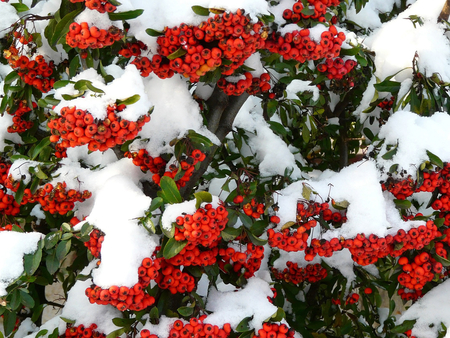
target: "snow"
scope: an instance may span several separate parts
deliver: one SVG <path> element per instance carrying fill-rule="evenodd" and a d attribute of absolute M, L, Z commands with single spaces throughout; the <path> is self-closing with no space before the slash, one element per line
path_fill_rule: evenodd
<path fill-rule="evenodd" d="M 248 144 L 259 162 L 259 169 L 262 177 L 277 175 L 284 175 L 285 169 L 293 169 L 291 177 L 295 179 L 300 177 L 301 173 L 296 164 L 294 156 L 289 150 L 285 142 L 276 135 L 272 131 L 262 115 L 260 100 L 251 96 L 242 107 L 235 119 L 233 126 L 244 129 L 250 132 Z"/>
<path fill-rule="evenodd" d="M 442 24 L 437 25 L 436 21 L 445 1 L 439 0 L 431 2 L 426 0 L 419 0 L 396 18 L 384 24 L 364 41 L 371 49 L 376 51 L 375 62 L 376 70 L 375 75 L 381 80 L 398 72 L 394 80 L 401 81 L 412 76 L 412 62 L 416 51 L 419 57 L 418 62 L 419 70 L 429 76 L 436 72 L 440 74 L 444 81 L 450 81 L 450 75 L 449 67 L 450 61 L 450 44 L 444 33 L 445 26 Z M 412 21 L 408 18 L 413 15 L 419 16 L 424 21 L 423 25 L 417 24 L 414 26 Z"/>
<path fill-rule="evenodd" d="M 24 271 L 23 264 L 23 256 L 26 254 L 32 254 L 38 249 L 38 241 L 44 236 L 39 233 L 24 233 L 9 231 L 2 231 L 0 234 L 0 253 L 1 257 L 8 257 L 8 259 L 0 260 L 0 296 L 3 296 L 7 294 L 6 287 L 16 279 L 19 278 Z"/>
<path fill-rule="evenodd" d="M 412 330 L 412 335 L 423 338 L 434 338 L 438 336 L 438 332 L 441 328 L 441 322 L 448 328 L 450 324 L 450 281 L 448 280 L 433 288 L 428 292 L 401 315 L 397 322 L 400 323 L 406 320 L 417 320 Z"/>
<path fill-rule="evenodd" d="M 105 233 L 105 238 L 102 244 L 102 259 L 99 268 L 93 271 L 93 280 L 95 284 L 103 288 L 108 288 L 113 285 L 133 287 L 138 281 L 138 269 L 143 259 L 151 256 L 158 243 L 156 239 L 148 234 L 144 227 L 138 225 L 138 218 L 143 217 L 151 202 L 150 198 L 144 195 L 142 191 L 135 185 L 131 179 L 124 175 L 117 175 L 108 179 L 99 191 L 91 212 L 87 220 L 91 224 Z"/>
<path fill-rule="evenodd" d="M 148 233 L 138 222 L 150 205 L 152 199 L 143 193 L 140 181 L 149 178 L 127 158 L 119 160 L 113 150 L 89 153 L 86 146 L 67 149 L 68 158 L 62 160 L 52 176 L 51 183 L 66 182 L 69 188 L 92 191 L 92 197 L 76 207 L 75 215 L 81 219 L 87 216 L 87 222 L 106 233 L 101 252 L 101 265 L 97 268 L 95 259 L 84 271 L 87 275 L 92 269 L 92 279 L 77 282 L 71 289 L 61 316 L 76 320 L 76 325 L 96 323 L 101 331 L 108 333 L 117 328 L 111 320 L 122 315 L 114 307 L 90 304 L 83 291 L 93 283 L 105 288 L 115 285 L 133 286 L 138 280 L 137 272 L 143 258 L 150 256 L 159 244 L 159 237 Z M 444 161 L 450 161 L 449 139 L 450 119 L 447 113 L 436 113 L 429 117 L 416 115 L 406 106 L 393 114 L 380 130 L 379 136 L 385 142 L 377 159 L 358 162 L 336 172 L 311 173 L 312 178 L 295 182 L 274 194 L 280 208 L 277 214 L 281 219 L 280 225 L 295 219 L 297 200 L 303 198 L 302 193 L 305 186 L 312 190 L 311 199 L 320 203 L 329 197 L 338 202 L 348 201 L 347 221 L 341 228 L 324 231 L 320 238 L 329 239 L 336 237 L 352 238 L 361 233 L 385 236 L 423 223 L 402 220 L 390 194 L 381 190 L 379 167 L 389 168 L 395 163 L 414 177 L 418 166 L 428 160 L 427 149 Z M 183 138 L 189 130 L 194 130 L 219 145 L 219 141 L 203 124 L 203 117 L 198 104 L 192 97 L 194 89 L 199 98 L 207 100 L 213 90 L 212 86 L 199 84 L 191 88 L 187 80 L 178 75 L 164 81 L 153 75 L 143 79 L 134 66 L 121 67 L 114 65 L 106 67 L 107 73 L 113 75 L 114 80 L 107 84 L 95 69 L 86 69 L 70 81 L 88 80 L 105 94 L 86 90 L 82 97 L 65 101 L 62 94 L 79 95 L 73 83 L 54 91 L 55 98 L 62 100 L 54 109 L 57 114 L 63 106 L 76 106 L 80 109 L 87 109 L 96 119 L 105 119 L 108 105 L 137 94 L 141 98 L 119 114 L 122 118 L 134 121 L 154 107 L 150 123 L 146 124 L 131 148 L 144 148 L 153 156 L 174 152 L 170 141 Z M 364 113 L 376 94 L 374 85 L 395 74 L 394 80 L 401 82 L 398 101 L 412 87 L 412 61 L 417 51 L 419 70 L 427 75 L 438 72 L 443 81 L 450 81 L 450 46 L 444 25 L 435 22 L 445 0 L 418 0 L 396 18 L 383 24 L 378 14 L 390 11 L 401 0 L 370 0 L 358 14 L 352 4 L 348 9 L 347 17 L 369 32 L 368 38 L 345 32 L 351 42 L 361 41 L 375 53 L 376 72 L 370 81 L 360 104 L 353 113 L 364 123 L 368 117 L 381 113 L 377 107 L 370 115 Z M 144 14 L 130 21 L 128 34 L 149 44 L 149 55 L 156 52 L 156 39 L 145 32 L 147 28 L 163 31 L 165 27 L 179 26 L 181 22 L 196 25 L 208 18 L 195 15 L 191 7 L 196 5 L 233 11 L 243 7 L 256 22 L 256 15 L 273 13 L 279 26 L 286 22 L 280 17 L 284 9 L 291 8 L 295 0 L 282 0 L 273 7 L 264 0 L 171 0 L 165 1 L 123 0 L 118 11 L 144 9 Z M 220 326 L 227 322 L 234 328 L 246 317 L 253 316 L 249 326 L 258 330 L 264 321 L 275 313 L 277 308 L 266 299 L 272 294 L 267 262 L 269 249 L 266 245 L 266 257 L 258 276 L 250 279 L 245 287 L 238 289 L 219 282 L 219 289 L 207 288 L 208 280 L 203 277 L 200 293 L 207 296 L 206 309 L 212 312 L 205 321 Z M 291 179 L 295 181 L 307 175 L 299 170 L 296 161 L 307 164 L 297 150 L 274 133 L 263 116 L 260 99 L 252 97 L 242 107 L 232 127 L 244 129 L 247 137 L 241 152 L 244 156 L 255 155 L 254 163 L 263 179 L 285 174 L 286 169 L 293 169 Z M 449 327 L 450 309 L 446 301 L 450 294 L 450 283 L 446 281 L 429 292 L 403 314 L 398 321 L 419 318 L 412 333 L 419 337 L 436 337 L 441 322 Z M 43 235 L 36 233 L 0 232 L 0 256 L 9 258 L 0 263 L 0 296 L 6 295 L 6 287 L 23 273 L 23 255 L 33 253 Z M 356 278 L 349 250 L 343 250 L 324 260 L 329 266 L 337 268 L 346 279 L 348 289 Z M 166 206 L 160 220 L 164 229 L 170 230 L 175 219 L 182 214 L 195 212 L 195 200 Z M 85 10 L 75 20 L 106 29 L 113 24 L 123 29 L 122 21 L 111 21 L 106 14 Z M 314 101 L 319 100 L 320 90 L 309 81 L 294 79 L 286 89 L 286 99 L 298 99 L 296 92 L 312 92 Z M 0 2 L 0 13 L 4 14 L 0 26 L 0 37 L 4 36 L 6 28 L 19 19 L 10 3 Z M 5 113 L 0 119 L 0 150 L 6 146 L 5 139 L 20 143 L 20 136 L 6 132 L 13 118 Z M 162 316 L 158 325 L 147 323 L 144 327 L 161 338 L 166 338 L 175 319 Z M 15 160 L 11 172 L 16 179 L 30 180 L 29 167 L 38 164 L 32 161 Z M 283 270 L 288 260 L 306 266 L 302 253 L 283 253 L 273 266 Z M 257 52 L 245 62 L 255 77 L 267 72 Z M 59 8 L 60 1 L 41 2 L 30 12 L 42 15 L 53 13 Z M 39 52 L 57 61 L 68 57 L 60 46 L 55 53 L 45 40 Z M 227 178 L 216 178 L 210 184 L 209 191 L 224 200 L 228 194 L 220 190 Z M 65 328 L 65 323 L 57 316 L 38 329 Z M 37 330 L 29 320 L 23 322 L 16 337 L 23 336 Z M 398 150 L 391 160 L 385 160 L 380 156 L 387 151 L 386 145 L 398 144 Z M 318 41 L 326 26 L 318 25 L 311 30 L 311 37 Z M 0 75 L 2 79 L 11 71 L 9 66 L 0 65 Z M 46 217 L 38 206 L 29 215 L 42 218 Z M 298 25 L 286 25 L 280 29 L 282 33 L 298 29 Z M 424 23 L 414 25 L 410 18 L 413 14 L 421 17 Z M 331 95 L 329 104 L 332 111 L 339 99 L 336 95 Z M 37 30 L 42 31 L 48 20 L 35 22 Z M 367 270 L 375 276 L 377 269 L 370 265 Z M 236 150 L 229 136 L 229 149 Z M 419 199 L 428 199 L 430 195 L 420 194 Z M 213 206 L 218 204 L 218 197 L 214 196 Z M 319 237 L 319 231 L 313 231 L 313 237 Z M 278 116 L 272 116 L 271 121 L 279 121 Z M 312 263 L 320 262 L 322 258 L 316 257 Z M 376 134 L 378 127 L 369 126 Z M 229 189 L 236 189 L 234 180 Z M 329 124 L 337 122 L 330 118 Z"/>
<path fill-rule="evenodd" d="M 2 13 L 2 19 L 0 22 L 0 38 L 3 38 L 8 32 L 8 28 L 18 20 L 19 20 L 19 16 L 17 15 L 16 11 L 12 5 L 8 3 L 2 2 L 0 4 L 0 13 Z"/>
<path fill-rule="evenodd" d="M 151 116 L 151 123 L 144 125 L 141 134 L 149 137 L 149 141 L 145 148 L 151 156 L 157 156 L 162 153 L 173 153 L 173 147 L 169 145 L 172 140 L 182 138 L 188 130 L 194 130 L 207 137 L 213 142 L 219 144 L 218 138 L 203 126 L 203 121 L 198 104 L 192 97 L 189 91 L 186 81 L 179 76 L 175 76 L 169 79 L 160 80 L 157 76 L 151 75 L 146 83 L 146 91 L 151 102 L 154 104 L 155 108 Z"/>
<path fill-rule="evenodd" d="M 110 305 L 105 306 L 96 304 L 91 304 L 85 294 L 85 290 L 93 284 L 91 278 L 84 281 L 77 281 L 74 286 L 70 290 L 64 308 L 60 316 L 71 320 L 75 320 L 74 326 L 83 325 L 88 326 L 94 323 L 98 325 L 97 331 L 104 333 L 111 332 L 119 328 L 113 324 L 112 319 L 122 317 L 121 312 L 114 307 Z M 85 268 L 82 274 L 88 274 L 96 264 L 94 260 L 89 266 Z"/>
<path fill-rule="evenodd" d="M 106 118 L 107 114 L 107 107 L 114 104 L 119 100 L 123 100 L 139 94 L 139 100 L 136 102 L 127 106 L 122 112 L 116 114 L 122 118 L 131 121 L 135 121 L 148 112 L 152 106 L 145 89 L 144 81 L 134 65 L 128 65 L 117 78 L 110 83 L 105 84 L 104 79 L 97 73 L 95 69 L 87 69 L 71 79 L 74 83 L 70 83 L 66 86 L 55 91 L 55 98 L 62 101 L 53 109 L 59 113 L 60 109 L 67 106 L 71 107 L 75 106 L 79 109 L 87 110 L 92 114 L 94 118 L 102 120 Z M 75 88 L 75 83 L 81 80 L 87 80 L 92 82 L 93 86 L 105 92 L 103 93 L 96 93 L 88 89 L 83 95 L 71 100 L 65 100 L 62 95 L 67 95 L 76 96 L 80 94 Z"/>
<path fill-rule="evenodd" d="M 253 316 L 249 323 L 249 326 L 258 330 L 262 327 L 262 323 L 276 313 L 277 307 L 270 303 L 267 297 L 272 297 L 273 293 L 270 289 L 270 284 L 256 277 L 253 277 L 248 280 L 248 283 L 242 290 L 221 292 L 213 288 L 209 290 L 208 301 L 206 305 L 206 309 L 214 312 L 205 319 L 205 323 L 221 326 L 225 323 L 229 323 L 233 329 L 246 317 Z"/>
<path fill-rule="evenodd" d="M 385 140 L 385 141 L 379 154 L 385 154 L 387 145 L 398 145 L 397 151 L 391 160 L 383 160 L 380 155 L 376 161 L 388 171 L 391 165 L 396 164 L 401 168 L 407 171 L 407 174 L 415 176 L 416 170 L 421 163 L 428 160 L 427 150 L 437 156 L 443 161 L 450 161 L 450 150 L 448 146 L 450 139 L 448 132 L 450 125 L 450 116 L 446 113 L 436 112 L 431 117 L 420 116 L 414 113 L 407 111 L 396 111 L 390 118 L 384 126 L 380 129 L 379 137 Z"/>

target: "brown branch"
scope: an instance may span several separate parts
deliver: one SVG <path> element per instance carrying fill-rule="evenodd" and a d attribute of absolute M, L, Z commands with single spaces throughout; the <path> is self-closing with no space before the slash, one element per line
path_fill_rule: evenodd
<path fill-rule="evenodd" d="M 446 0 L 446 1 L 442 10 L 438 18 L 438 22 L 448 21 L 448 19 L 450 15 L 450 0 Z"/>
<path fill-rule="evenodd" d="M 213 94 L 207 102 L 210 108 L 210 112 L 207 117 L 208 125 L 208 129 L 214 133 L 222 144 L 226 136 L 232 129 L 233 122 L 240 109 L 250 95 L 246 93 L 239 96 L 235 96 L 229 97 L 216 87 Z M 187 184 L 180 191 L 182 196 L 186 199 L 190 194 L 200 178 L 203 176 L 213 159 L 216 152 L 219 146 L 215 145 L 208 150 L 208 154 L 198 170 L 194 172 Z"/>

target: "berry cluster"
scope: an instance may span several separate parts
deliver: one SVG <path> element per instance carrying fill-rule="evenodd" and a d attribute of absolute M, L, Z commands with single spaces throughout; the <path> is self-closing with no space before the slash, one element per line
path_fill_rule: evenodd
<path fill-rule="evenodd" d="M 346 300 L 346 305 L 350 305 L 354 304 L 358 302 L 360 297 L 359 294 L 355 293 L 353 293 L 349 295 Z"/>
<path fill-rule="evenodd" d="M 51 131 L 52 135 L 49 140 L 52 142 L 57 142 L 62 139 L 60 143 L 63 148 L 75 147 L 87 144 L 90 151 L 98 150 L 103 151 L 113 147 L 117 144 L 122 144 L 129 140 L 134 139 L 142 128 L 144 124 L 150 121 L 150 116 L 146 115 L 142 116 L 135 122 L 123 119 L 117 114 L 127 106 L 114 104 L 107 107 L 107 119 L 100 121 L 95 121 L 93 116 L 88 111 L 71 107 L 63 107 L 60 112 L 61 117 L 51 120 L 47 124 Z"/>
<path fill-rule="evenodd" d="M 155 173 L 152 177 L 153 182 L 159 185 L 162 176 L 167 176 L 176 179 L 180 168 L 183 173 L 181 177 L 175 181 L 178 189 L 185 186 L 187 181 L 189 181 L 198 162 L 201 162 L 205 160 L 206 156 L 203 152 L 198 149 L 194 149 L 189 157 L 182 157 L 179 164 L 179 167 L 174 164 L 169 167 L 169 171 L 164 172 L 161 176 L 159 173 Z"/>
<path fill-rule="evenodd" d="M 15 200 L 14 195 L 8 194 L 6 188 L 7 186 L 9 170 L 11 166 L 11 164 L 0 158 L 0 187 L 1 185 L 0 194 L 0 212 L 6 215 L 10 215 L 14 216 L 20 213 L 20 206 Z"/>
<path fill-rule="evenodd" d="M 244 213 L 248 216 L 250 216 L 256 219 L 260 218 L 263 213 L 264 215 L 264 211 L 265 207 L 264 204 L 260 203 L 257 202 L 256 199 L 252 198 L 252 200 L 242 206 Z M 234 201 L 238 204 L 238 203 L 242 203 L 243 199 L 242 195 L 239 197 L 237 196 Z M 242 197 L 242 201 L 241 199 L 240 197 Z M 240 202 L 236 202 L 238 201 L 240 201 Z"/>
<path fill-rule="evenodd" d="M 414 193 L 415 189 L 415 183 L 411 177 L 401 180 L 394 179 L 393 177 L 389 177 L 386 182 L 382 182 L 381 186 L 383 191 L 388 191 L 392 193 L 395 197 L 395 198 L 403 200 L 410 196 Z"/>
<path fill-rule="evenodd" d="M 313 10 L 314 14 L 309 15 L 302 12 L 305 8 L 302 1 L 298 0 L 293 6 L 292 9 L 288 9 L 284 10 L 283 14 L 283 18 L 290 23 L 297 23 L 303 19 L 314 19 L 320 22 L 325 22 L 325 15 L 327 11 L 328 7 L 334 6 L 338 6 L 340 4 L 340 0 L 308 0 L 308 8 Z"/>
<path fill-rule="evenodd" d="M 155 280 L 161 289 L 168 289 L 172 294 L 190 292 L 195 288 L 195 279 L 191 275 L 187 273 L 182 271 L 166 261 L 162 261 L 161 265 L 161 269 L 158 274 Z"/>
<path fill-rule="evenodd" d="M 137 152 L 131 152 L 129 151 L 125 152 L 124 156 L 132 159 L 134 165 L 139 166 L 142 171 L 145 172 L 149 171 L 155 174 L 159 172 L 166 167 L 166 162 L 163 158 L 159 156 L 154 158 L 148 154 L 147 150 L 141 149 Z"/>
<path fill-rule="evenodd" d="M 238 251 L 231 247 L 224 249 L 219 249 L 219 256 L 222 258 L 219 262 L 219 266 L 225 273 L 226 271 L 225 265 L 231 264 L 234 271 L 240 274 L 243 270 L 244 277 L 247 279 L 253 276 L 257 270 L 258 271 L 261 265 L 261 262 L 264 257 L 264 246 L 257 246 L 251 243 L 247 243 L 246 249 L 244 252 Z"/>
<path fill-rule="evenodd" d="M 334 79 L 339 80 L 349 73 L 356 65 L 356 61 L 349 59 L 345 61 L 339 57 L 332 59 L 326 59 L 324 63 L 317 65 L 317 70 L 320 72 L 325 73 L 330 80 Z M 354 84 L 350 84 L 351 88 Z"/>
<path fill-rule="evenodd" d="M 276 279 L 284 280 L 286 282 L 295 284 L 299 284 L 305 281 L 312 283 L 319 281 L 323 279 L 327 276 L 327 270 L 319 264 L 308 264 L 305 268 L 299 267 L 297 263 L 290 262 L 289 260 L 286 264 L 287 268 L 286 268 L 281 272 L 272 267 L 272 271 Z"/>
<path fill-rule="evenodd" d="M 422 252 L 414 257 L 414 260 L 410 263 L 407 257 L 401 257 L 398 262 L 402 267 L 403 272 L 398 276 L 398 280 L 401 285 L 411 290 L 419 291 L 423 289 L 424 285 L 428 282 L 432 281 L 436 273 L 441 273 L 443 268 L 442 264 L 436 261 L 426 252 Z M 407 296 L 408 292 L 402 294 Z"/>
<path fill-rule="evenodd" d="M 31 85 L 45 94 L 52 89 L 55 79 L 50 77 L 53 75 L 54 66 L 53 60 L 47 63 L 42 55 L 37 55 L 33 60 L 24 55 L 20 56 L 18 55 L 18 51 L 15 47 L 11 47 L 2 54 L 8 61 L 10 65 L 17 73 L 25 83 Z"/>
<path fill-rule="evenodd" d="M 125 286 L 118 286 L 114 285 L 107 289 L 103 289 L 94 285 L 86 289 L 86 293 L 91 303 L 95 303 L 103 305 L 111 304 L 121 311 L 124 311 L 128 309 L 135 311 L 140 311 L 154 304 L 155 298 L 149 295 L 145 292 L 145 288 L 149 285 L 151 280 L 156 280 L 160 273 L 162 259 L 155 258 L 155 254 L 150 258 L 144 258 L 138 270 L 139 279 L 137 284 L 130 288 Z"/>
<path fill-rule="evenodd" d="M 227 338 L 231 331 L 231 326 L 227 322 L 221 329 L 217 325 L 207 324 L 202 322 L 206 319 L 206 314 L 197 318 L 195 317 L 190 319 L 190 320 L 187 324 L 181 320 L 176 320 L 173 325 L 169 332 L 169 338 L 189 337 L 223 338 Z M 143 336 L 141 330 L 141 338 L 148 337 L 149 335 Z"/>
<path fill-rule="evenodd" d="M 21 133 L 31 128 L 35 124 L 31 121 L 27 121 L 23 119 L 24 115 L 32 111 L 25 100 L 19 102 L 18 106 L 13 110 L 8 106 L 6 110 L 8 114 L 13 115 L 12 122 L 13 120 L 13 125 L 8 127 L 7 130 L 10 133 Z M 37 108 L 37 104 L 34 102 L 32 102 L 33 109 Z"/>
<path fill-rule="evenodd" d="M 222 14 L 217 14 L 197 26 L 190 26 L 183 23 L 178 27 L 168 28 L 163 36 L 158 37 L 157 42 L 159 46 L 158 54 L 153 56 L 151 62 L 147 57 L 137 58 L 132 62 L 141 72 L 142 76 L 148 76 L 151 71 L 161 78 L 171 77 L 175 72 L 190 78 L 190 82 L 198 82 L 201 76 L 221 66 L 221 74 L 227 76 L 233 74 L 236 69 L 243 65 L 244 61 L 258 49 L 262 49 L 267 35 L 260 22 L 252 24 L 249 16 L 245 15 L 243 10 L 238 9 L 236 13 L 226 12 Z"/>
<path fill-rule="evenodd" d="M 0 232 L 3 231 L 12 231 L 13 227 L 13 224 L 7 224 L 4 226 L 0 226 Z"/>
<path fill-rule="evenodd" d="M 126 58 L 130 58 L 133 56 L 137 57 L 141 55 L 141 52 L 147 50 L 147 46 L 141 41 L 134 42 L 136 43 L 129 42 L 119 51 L 119 55 L 120 55 Z"/>
<path fill-rule="evenodd" d="M 309 235 L 304 231 L 305 227 L 299 227 L 291 234 L 289 229 L 285 229 L 281 232 L 276 233 L 272 228 L 267 230 L 269 245 L 272 247 L 276 247 L 282 250 L 290 252 L 302 251 L 306 249 Z M 315 220 L 312 220 L 310 224 L 317 222 Z M 315 225 L 310 227 L 316 226 Z"/>
<path fill-rule="evenodd" d="M 389 99 L 385 98 L 385 99 L 376 105 L 379 107 L 384 110 L 391 110 L 393 106 L 395 98 L 394 96 L 390 96 L 392 97 Z"/>
<path fill-rule="evenodd" d="M 320 42 L 316 42 L 310 38 L 310 31 L 306 28 L 299 31 L 294 31 L 283 36 L 279 36 L 276 32 L 272 33 L 271 38 L 267 40 L 265 46 L 270 52 L 277 53 L 283 56 L 284 59 L 288 60 L 292 59 L 297 61 L 303 63 L 309 60 L 318 60 L 324 58 L 329 59 L 333 62 L 332 58 L 339 56 L 342 44 L 346 38 L 343 32 L 338 32 L 335 26 L 330 26 L 328 30 L 322 33 Z"/>
<path fill-rule="evenodd" d="M 72 189 L 66 190 L 67 186 L 65 182 L 58 182 L 55 187 L 50 183 L 45 184 L 44 186 L 36 190 L 36 191 L 33 195 L 28 187 L 25 189 L 21 205 L 32 203 L 39 203 L 44 211 L 48 211 L 52 214 L 56 214 L 65 215 L 74 208 L 76 202 L 82 202 L 91 197 L 92 194 L 87 189 L 82 192 Z M 17 182 L 11 181 L 8 182 L 14 182 L 14 188 L 18 187 Z"/>
<path fill-rule="evenodd" d="M 88 22 L 82 22 L 79 24 L 74 22 L 69 26 L 69 31 L 66 36 L 66 43 L 72 48 L 79 48 L 83 50 L 89 48 L 95 49 L 110 46 L 115 42 L 121 40 L 123 36 L 123 31 L 115 26 L 111 26 L 108 30 L 102 29 L 97 28 L 99 27 L 93 26 L 89 27 Z"/>
<path fill-rule="evenodd" d="M 199 208 L 193 215 L 187 214 L 176 218 L 177 227 L 175 229 L 175 233 L 174 238 L 178 241 L 182 241 L 186 240 L 195 245 L 201 245 L 206 248 L 216 246 L 220 233 L 225 227 L 228 220 L 228 212 L 224 206 L 220 205 L 216 208 L 213 208 L 211 204 L 207 204 L 204 208 Z"/>
<path fill-rule="evenodd" d="M 382 182 L 382 189 L 390 192 L 398 199 L 405 199 L 410 196 L 415 192 L 434 192 L 438 187 L 440 194 L 447 195 L 447 190 L 450 197 L 450 191 L 448 191 L 450 184 L 449 180 L 450 168 L 450 164 L 446 163 L 443 169 L 439 170 L 437 168 L 433 171 L 423 172 L 423 183 L 420 185 L 410 176 L 404 179 L 399 180 L 391 176 L 384 182 Z M 437 210 L 441 208 L 436 208 Z"/>
<path fill-rule="evenodd" d="M 295 333 L 295 331 L 290 329 L 289 328 L 286 324 L 282 324 L 272 323 L 265 322 L 264 324 L 263 322 L 263 328 L 258 330 L 257 334 L 254 335 L 255 338 L 285 338 L 289 337 L 290 338 L 294 337 Z"/>
<path fill-rule="evenodd" d="M 180 253 L 171 258 L 166 261 L 175 266 L 181 266 L 179 265 L 188 266 L 208 266 L 212 265 L 216 263 L 219 250 L 216 246 L 218 242 L 218 239 L 215 243 L 211 244 L 210 249 L 204 249 L 199 247 L 193 243 L 189 243 L 182 249 Z"/>
<path fill-rule="evenodd" d="M 116 10 L 116 6 L 115 6 L 109 2 L 104 0 L 70 0 L 70 2 L 75 3 L 80 2 L 84 2 L 86 7 L 92 10 L 96 10 L 101 13 L 105 13 L 106 12 L 110 13 L 115 11 Z"/>
<path fill-rule="evenodd" d="M 102 289 L 101 287 L 93 285 L 92 287 L 87 288 L 85 292 L 90 302 L 102 305 L 106 305 L 110 304 L 116 307 L 118 310 L 123 311 L 129 309 L 133 311 L 140 311 L 154 304 L 155 302 L 155 298 L 145 293 L 142 284 L 138 283 L 131 288 L 124 286 L 119 287 L 114 285 L 107 289 Z"/>
<path fill-rule="evenodd" d="M 217 85 L 222 90 L 229 96 L 238 96 L 246 92 L 251 95 L 255 95 L 261 92 L 266 92 L 270 90 L 271 86 L 269 82 L 270 80 L 270 76 L 268 73 L 264 73 L 259 77 L 253 77 L 250 72 L 246 72 L 240 77 L 235 79 L 235 81 L 231 81 L 230 78 L 222 78 L 218 80 Z"/>
<path fill-rule="evenodd" d="M 103 333 L 99 333 L 101 332 L 96 331 L 98 325 L 94 323 L 87 327 L 83 325 L 74 326 L 71 324 L 67 324 L 67 327 L 63 335 L 57 337 L 60 338 L 68 338 L 72 337 L 77 338 L 104 338 L 107 336 Z"/>
<path fill-rule="evenodd" d="M 85 242 L 84 244 L 95 258 L 100 258 L 100 254 L 102 242 L 104 241 L 104 236 L 105 234 L 101 231 L 97 229 L 93 229 L 90 234 L 90 238 L 89 241 Z"/>

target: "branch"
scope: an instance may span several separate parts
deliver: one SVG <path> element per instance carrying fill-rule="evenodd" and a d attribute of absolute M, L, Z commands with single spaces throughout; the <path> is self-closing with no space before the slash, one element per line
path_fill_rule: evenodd
<path fill-rule="evenodd" d="M 446 1 L 442 10 L 439 16 L 437 21 L 439 22 L 448 21 L 448 20 L 450 13 L 450 0 L 446 0 Z"/>
<path fill-rule="evenodd" d="M 233 122 L 240 109 L 250 95 L 246 93 L 239 96 L 235 96 L 229 97 L 220 90 L 216 92 L 217 86 L 207 103 L 210 108 L 210 113 L 207 117 L 208 125 L 208 129 L 216 135 L 221 143 L 222 143 L 226 136 L 232 129 Z M 183 198 L 186 199 L 190 194 L 200 178 L 202 177 L 208 168 L 219 146 L 215 145 L 210 148 L 207 156 L 198 170 L 194 172 L 190 179 L 180 191 Z"/>

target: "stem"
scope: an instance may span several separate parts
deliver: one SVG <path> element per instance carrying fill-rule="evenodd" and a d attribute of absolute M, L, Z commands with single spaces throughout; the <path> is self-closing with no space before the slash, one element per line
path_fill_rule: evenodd
<path fill-rule="evenodd" d="M 446 0 L 446 1 L 442 10 L 439 16 L 437 21 L 439 22 L 448 21 L 449 15 L 450 17 L 450 0 Z"/>

